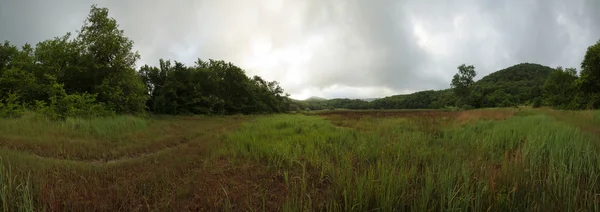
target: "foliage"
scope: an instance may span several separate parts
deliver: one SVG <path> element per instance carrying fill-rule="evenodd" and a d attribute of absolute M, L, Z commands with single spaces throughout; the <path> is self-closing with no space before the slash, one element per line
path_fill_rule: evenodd
<path fill-rule="evenodd" d="M 559 109 L 591 109 L 600 108 L 600 40 L 596 43 L 588 48 L 581 65 L 581 69 L 580 76 L 577 76 L 577 72 L 575 68 L 568 68 L 564 70 L 559 66 L 555 72 L 553 72 L 544 84 L 544 97 L 548 104 Z"/>
<path fill-rule="evenodd" d="M 27 43 L 20 49 L 6 41 L 0 48 L 0 105 L 5 116 L 17 116 L 21 113 L 15 105 L 26 105 L 33 110 L 53 119 L 65 119 L 69 117 L 91 117 L 118 114 L 141 114 L 147 111 L 168 114 L 209 114 L 264 113 L 287 112 L 292 103 L 276 81 L 268 82 L 257 76 L 249 79 L 241 68 L 224 61 L 198 61 L 194 67 L 187 67 L 180 63 L 160 60 L 160 67 L 142 66 L 138 73 L 135 66 L 141 55 L 133 50 L 134 42 L 125 35 L 114 18 L 110 18 L 108 9 L 92 5 L 83 26 L 74 38 L 69 34 L 40 42 L 34 48 Z"/>
<path fill-rule="evenodd" d="M 372 102 L 373 108 L 380 109 L 438 109 L 442 108 L 446 106 L 453 106 L 456 101 L 456 97 L 450 89 L 443 90 L 435 91 L 431 90 L 427 91 L 422 91 L 411 94 L 403 95 L 398 95 L 375 100 Z"/>
<path fill-rule="evenodd" d="M 541 107 L 542 103 L 542 98 L 540 97 L 536 97 L 538 98 L 534 98 L 532 105 L 533 108 L 537 108 Z"/>
<path fill-rule="evenodd" d="M 326 109 L 330 106 L 338 108 L 357 109 L 442 109 L 451 106 L 456 106 L 463 109 L 491 107 L 511 107 L 517 105 L 527 104 L 539 99 L 541 105 L 542 86 L 548 77 L 555 70 L 549 67 L 536 64 L 522 63 L 490 74 L 475 82 L 470 82 L 469 77 L 474 75 L 472 66 L 459 66 L 459 72 L 463 72 L 456 75 L 454 88 L 442 90 L 431 90 L 421 91 L 410 94 L 396 95 L 374 100 L 375 101 L 369 102 L 362 100 L 339 99 L 312 101 L 303 101 L 310 109 L 315 110 Z M 457 94 L 456 87 L 460 90 Z M 465 96 L 458 96 L 459 93 Z"/>
<path fill-rule="evenodd" d="M 301 101 L 308 109 L 313 110 L 319 110 L 335 108 L 356 109 L 369 109 L 373 106 L 368 102 L 364 100 L 358 99 L 338 98 L 334 98 L 336 99 L 322 100 L 318 99 Z"/>
<path fill-rule="evenodd" d="M 590 108 L 600 108 L 600 40 L 595 44 L 590 46 L 587 50 L 583 60 L 581 64 L 581 76 L 578 81 L 578 85 L 582 96 L 584 96 L 583 98 L 587 100 L 585 103 L 585 107 Z"/>
<path fill-rule="evenodd" d="M 578 78 L 575 68 L 568 68 L 563 70 L 563 67 L 558 67 L 555 71 L 551 73 L 546 81 L 543 86 L 543 93 L 545 98 L 548 103 L 556 108 L 567 109 L 574 109 L 577 107 L 575 101 L 575 97 L 577 94 L 577 88 L 575 83 Z"/>
<path fill-rule="evenodd" d="M 114 108 L 117 113 L 138 113 L 144 111 L 146 99 L 146 90 L 142 82 L 137 76 L 135 69 L 135 63 L 140 57 L 138 53 L 132 51 L 133 45 L 133 41 L 124 36 L 124 31 L 119 29 L 115 19 L 108 17 L 108 8 L 99 8 L 95 5 L 93 5 L 83 27 L 82 27 L 77 40 L 82 47 L 82 52 L 89 61 L 91 65 L 87 67 L 87 71 L 91 73 L 93 77 L 91 83 L 93 87 L 92 91 L 98 94 L 98 100 L 107 104 Z"/>
<path fill-rule="evenodd" d="M 3 99 L 0 99 L 0 118 L 16 118 L 22 116 L 24 113 L 25 108 L 23 106 L 18 100 L 18 95 L 14 93 L 9 93 L 8 96 Z"/>
<path fill-rule="evenodd" d="M 537 106 L 548 105 L 558 108 L 571 109 L 600 108 L 600 41 L 589 47 L 581 64 L 581 74 L 579 78 L 574 69 L 556 71 L 546 66 L 527 63 L 518 64 L 490 74 L 475 82 L 475 66 L 460 65 L 450 84 L 450 89 L 421 91 L 410 94 L 396 95 L 372 101 L 357 99 L 325 99 L 314 98 L 304 101 L 292 101 L 276 81 L 267 81 L 258 76 L 248 77 L 243 69 L 225 61 L 218 60 L 198 61 L 192 66 L 160 59 L 158 68 L 145 65 L 136 71 L 136 63 L 141 57 L 133 48 L 134 42 L 125 35 L 114 18 L 110 18 L 108 9 L 92 5 L 88 15 L 77 35 L 72 38 L 70 33 L 41 42 L 34 47 L 26 43 L 20 49 L 6 41 L 0 47 L 0 100 L 4 116 L 19 116 L 22 107 L 26 106 L 54 118 L 63 119 L 68 116 L 87 117 L 115 114 L 141 114 L 147 111 L 159 114 L 239 114 L 273 113 L 303 110 L 319 110 L 332 108 L 361 109 L 439 109 L 451 106 L 463 108 L 508 107 L 527 104 L 533 104 Z"/>
<path fill-rule="evenodd" d="M 170 61 L 160 59 L 160 67 L 143 66 L 140 70 L 140 76 L 146 84 L 146 88 L 150 91 L 148 106 L 153 113 L 176 114 L 231 114 L 242 113 L 246 114 L 257 113 L 285 112 L 289 110 L 289 98 L 283 94 L 283 90 L 276 81 L 268 82 L 257 76 L 251 78 L 247 77 L 242 69 L 230 63 L 215 60 L 203 61 L 199 59 L 195 66 L 189 67 L 176 61 L 173 66 Z"/>
<path fill-rule="evenodd" d="M 492 73 L 478 81 L 474 85 L 474 91 L 473 95 L 478 95 L 482 97 L 478 103 L 471 102 L 474 107 L 494 107 L 518 105 L 523 105 L 542 95 L 542 86 L 548 77 L 555 69 L 538 64 L 524 63 L 518 65 L 512 66 L 502 70 Z"/>
<path fill-rule="evenodd" d="M 454 106 L 458 101 L 460 107 L 466 108 L 507 107 L 525 104 L 532 101 L 541 95 L 541 86 L 553 69 L 546 66 L 535 64 L 523 63 L 492 73 L 471 84 L 468 79 L 462 80 L 464 85 L 455 86 L 463 89 L 456 94 L 456 88 L 438 91 L 427 91 L 401 96 L 394 96 L 376 100 L 372 103 L 385 103 L 383 108 L 390 109 L 423 108 L 439 109 L 448 106 Z M 467 73 L 471 71 L 469 67 L 463 67 Z M 458 78 L 456 81 L 461 82 L 460 74 Z M 466 95 L 461 97 L 457 95 L 459 93 Z M 393 102 L 404 102 L 400 104 Z M 473 74 L 464 74 L 469 76 Z"/>
<path fill-rule="evenodd" d="M 36 100 L 33 107 L 35 111 L 46 116 L 47 117 L 53 119 L 60 119 L 64 120 L 68 117 L 73 117 L 90 118 L 100 116 L 112 115 L 113 113 L 104 106 L 103 104 L 96 101 L 96 94 L 82 93 L 67 94 L 62 85 L 57 83 L 55 78 L 48 74 L 47 77 L 52 84 L 52 85 L 48 92 L 49 100 L 49 104 L 43 101 Z"/>
<path fill-rule="evenodd" d="M 451 82 L 451 88 L 452 86 L 454 92 L 458 97 L 463 98 L 469 96 L 471 90 L 471 86 L 474 82 L 473 78 L 477 75 L 476 74 L 475 69 L 473 65 L 465 66 L 467 65 L 463 64 L 459 66 L 458 67 L 459 72 L 453 76 L 453 78 Z"/>

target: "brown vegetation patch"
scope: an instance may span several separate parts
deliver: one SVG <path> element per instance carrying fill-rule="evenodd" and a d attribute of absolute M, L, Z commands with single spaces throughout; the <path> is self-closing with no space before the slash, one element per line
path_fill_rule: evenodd
<path fill-rule="evenodd" d="M 390 117 L 452 117 L 457 112 L 451 112 L 435 110 L 367 110 L 363 111 L 353 110 L 333 110 L 331 111 L 324 111 L 314 114 L 316 115 L 328 117 L 329 116 L 338 116 L 343 117 L 347 119 L 359 119 L 363 117 L 373 117 L 377 118 Z"/>
<path fill-rule="evenodd" d="M 117 140 L 104 140 L 97 138 L 73 137 L 64 137 L 54 138 L 50 136 L 47 140 L 30 140 L 25 137 L 6 137 L 0 136 L 0 148 L 24 152 L 45 158 L 49 158 L 80 161 L 84 162 L 105 163 L 125 160 L 133 158 L 143 157 L 181 146 L 197 140 L 205 140 L 213 134 L 224 131 L 236 126 L 243 120 L 248 120 L 248 117 L 234 117 L 227 119 L 220 119 L 201 117 L 192 117 L 198 119 L 188 120 L 185 118 L 170 118 L 164 123 L 158 124 L 142 131 L 127 135 Z"/>
<path fill-rule="evenodd" d="M 187 169 L 179 164 L 174 168 L 166 164 L 149 164 L 145 167 L 141 166 L 120 167 L 113 169 L 85 172 L 77 171 L 50 171 L 45 174 L 46 181 L 42 184 L 40 202 L 49 211 L 162 211 L 166 210 L 183 211 L 220 211 L 226 209 L 241 211 L 265 209 L 272 211 L 278 209 L 285 200 L 287 191 L 284 183 L 277 180 L 277 173 L 269 170 L 263 166 L 247 162 L 243 164 L 233 165 L 223 160 L 208 163 L 204 168 Z"/>
<path fill-rule="evenodd" d="M 482 110 L 473 110 L 453 112 L 454 111 L 426 110 L 400 110 L 402 111 L 394 110 L 368 110 L 364 111 L 352 110 L 341 110 L 323 111 L 314 114 L 316 115 L 326 117 L 331 120 L 335 120 L 337 124 L 347 121 L 352 121 L 350 120 L 358 121 L 363 118 L 368 117 L 380 118 L 393 117 L 397 117 L 412 118 L 412 120 L 418 120 L 425 125 L 429 125 L 448 119 L 453 119 L 458 121 L 462 124 L 482 119 L 489 120 L 503 120 L 512 117 L 519 110 L 515 109 L 484 109 Z"/>
<path fill-rule="evenodd" d="M 495 109 L 493 110 L 475 110 L 463 111 L 457 112 L 455 118 L 459 123 L 464 124 L 483 119 L 486 120 L 503 120 L 511 117 L 518 111 L 511 109 Z"/>

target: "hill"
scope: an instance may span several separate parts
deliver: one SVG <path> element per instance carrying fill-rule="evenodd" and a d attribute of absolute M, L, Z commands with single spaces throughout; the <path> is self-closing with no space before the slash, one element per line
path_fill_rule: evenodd
<path fill-rule="evenodd" d="M 380 98 L 365 98 L 361 99 L 361 100 L 369 102 L 371 102 Z"/>
<path fill-rule="evenodd" d="M 523 63 L 489 74 L 474 84 L 472 96 L 472 105 L 476 107 L 492 107 L 528 104 L 534 99 L 542 95 L 542 86 L 548 77 L 555 69 L 543 65 L 528 63 Z"/>
<path fill-rule="evenodd" d="M 325 98 L 313 96 L 310 97 L 302 101 L 327 101 L 327 99 Z"/>
<path fill-rule="evenodd" d="M 530 63 L 522 63 L 492 73 L 484 77 L 480 80 L 474 83 L 472 94 L 469 98 L 468 102 L 474 107 L 499 107 L 516 105 L 529 103 L 541 95 L 541 87 L 554 69 L 546 66 Z M 420 91 L 415 93 L 403 95 L 396 95 L 375 100 L 371 102 L 371 108 L 394 109 L 418 109 L 422 108 L 437 109 L 455 105 L 457 99 L 451 88 L 444 90 L 434 90 Z"/>

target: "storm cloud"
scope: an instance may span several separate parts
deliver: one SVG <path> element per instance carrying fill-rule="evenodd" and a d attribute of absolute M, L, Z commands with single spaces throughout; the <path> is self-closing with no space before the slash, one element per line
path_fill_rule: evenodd
<path fill-rule="evenodd" d="M 246 70 L 249 75 L 260 75 L 266 79 L 279 81 L 284 89 L 295 98 L 305 98 L 309 96 L 360 98 L 378 97 L 429 89 L 444 89 L 449 87 L 450 80 L 459 64 L 474 64 L 480 77 L 497 70 L 522 62 L 531 62 L 551 66 L 579 67 L 587 47 L 600 39 L 600 0 L 514 0 L 502 1 L 482 0 L 409 0 L 405 1 L 377 0 L 368 1 L 358 0 L 198 0 L 150 1 L 90 0 L 0 0 L 0 40 L 8 40 L 14 44 L 35 43 L 71 32 L 75 33 L 81 26 L 92 4 L 108 8 L 127 36 L 133 40 L 142 57 L 138 64 L 156 65 L 159 58 L 177 60 L 190 65 L 199 58 L 230 61 Z"/>

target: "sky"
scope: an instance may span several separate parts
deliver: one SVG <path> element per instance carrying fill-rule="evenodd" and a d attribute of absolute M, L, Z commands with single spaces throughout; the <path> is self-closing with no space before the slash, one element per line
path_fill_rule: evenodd
<path fill-rule="evenodd" d="M 244 69 L 249 76 L 258 75 L 267 80 L 277 80 L 292 98 L 303 99 L 312 96 L 331 98 L 375 98 L 426 90 L 449 89 L 451 79 L 460 64 L 473 64 L 478 72 L 477 79 L 495 71 L 523 62 L 536 63 L 553 67 L 561 66 L 579 68 L 587 47 L 597 42 L 600 38 L 600 1 L 595 0 L 396 0 L 172 0 L 0 0 L 0 40 L 7 40 L 16 45 L 31 44 L 80 30 L 92 4 L 107 8 L 128 37 L 135 42 L 134 47 L 142 56 L 137 65 L 157 65 L 160 58 L 176 60 L 191 66 L 198 58 L 229 61 Z"/>

